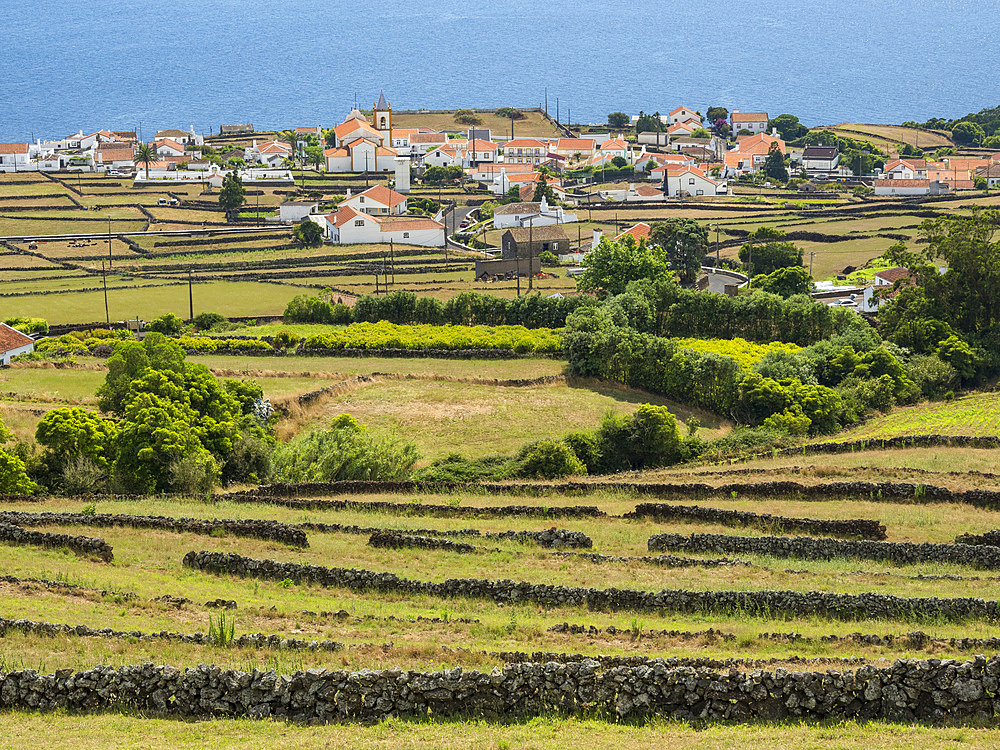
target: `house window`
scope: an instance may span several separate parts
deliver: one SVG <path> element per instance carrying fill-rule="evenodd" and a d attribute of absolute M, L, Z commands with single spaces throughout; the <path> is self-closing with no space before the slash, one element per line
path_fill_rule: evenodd
<path fill-rule="evenodd" d="M 693 178 L 689 178 L 689 185 L 694 185 L 695 183 L 695 179 Z"/>
<path fill-rule="evenodd" d="M 359 199 L 359 203 L 364 203 L 365 201 L 365 200 L 364 196 L 360 196 Z"/>
<path fill-rule="evenodd" d="M 353 223 L 356 227 L 360 226 L 363 227 L 364 225 L 364 220 L 357 220 Z"/>
<path fill-rule="evenodd" d="M 403 236 L 404 239 L 409 238 L 409 232 L 405 232 L 404 231 Z"/>

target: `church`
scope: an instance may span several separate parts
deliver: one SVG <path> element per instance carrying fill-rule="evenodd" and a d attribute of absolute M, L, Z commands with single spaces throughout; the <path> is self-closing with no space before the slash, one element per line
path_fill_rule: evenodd
<path fill-rule="evenodd" d="M 334 128 L 334 147 L 324 150 L 327 172 L 390 172 L 395 171 L 397 152 L 392 146 L 392 107 L 381 91 L 379 101 L 373 105 L 372 122 L 355 106 L 345 121 Z"/>

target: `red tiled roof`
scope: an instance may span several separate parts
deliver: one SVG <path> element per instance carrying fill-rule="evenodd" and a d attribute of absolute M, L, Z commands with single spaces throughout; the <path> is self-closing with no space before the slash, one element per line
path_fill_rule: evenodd
<path fill-rule="evenodd" d="M 912 278 L 913 275 L 909 269 L 904 267 L 896 267 L 875 273 L 874 276 L 885 282 L 893 283 L 899 280 Z"/>
<path fill-rule="evenodd" d="M 731 119 L 733 123 L 740 122 L 759 122 L 769 120 L 767 112 L 736 112 L 731 115 Z"/>
<path fill-rule="evenodd" d="M 409 140 L 411 144 L 434 144 L 445 143 L 448 139 L 446 134 L 442 133 L 418 133 L 420 132 L 409 135 Z"/>
<path fill-rule="evenodd" d="M 407 197 L 383 185 L 376 185 L 356 195 L 365 196 L 384 205 L 391 207 L 395 207 L 401 203 L 406 203 Z"/>
<path fill-rule="evenodd" d="M 617 235 L 614 240 L 619 240 L 627 236 L 631 236 L 637 241 L 643 238 L 647 238 L 648 239 L 651 229 L 650 225 L 643 222 L 640 222 Z"/>
<path fill-rule="evenodd" d="M 0 143 L 0 154 L 24 154 L 28 153 L 28 143 Z"/>
<path fill-rule="evenodd" d="M 6 324 L 0 323 L 0 352 L 5 353 L 12 350 L 34 343 L 33 339 L 11 327 Z"/>

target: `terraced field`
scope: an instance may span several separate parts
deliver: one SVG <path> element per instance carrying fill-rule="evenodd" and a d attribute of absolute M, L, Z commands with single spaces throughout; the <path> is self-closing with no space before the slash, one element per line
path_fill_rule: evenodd
<path fill-rule="evenodd" d="M 858 427 L 841 434 L 844 439 L 873 438 L 886 438 L 899 436 L 933 434 L 967 436 L 994 436 L 1000 434 L 1000 394 L 993 392 L 966 395 L 950 401 L 940 402 L 928 402 L 913 406 L 896 408 L 892 413 L 869 420 Z"/>

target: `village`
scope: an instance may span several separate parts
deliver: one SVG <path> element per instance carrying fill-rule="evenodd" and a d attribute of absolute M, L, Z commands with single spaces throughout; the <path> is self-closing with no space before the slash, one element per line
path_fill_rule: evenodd
<path fill-rule="evenodd" d="M 543 281 L 561 276 L 571 282 L 548 290 L 548 294 L 574 294 L 572 279 L 585 272 L 586 256 L 605 237 L 613 241 L 650 242 L 650 229 L 658 220 L 683 214 L 711 219 L 752 200 L 786 206 L 866 210 L 849 202 L 877 200 L 882 208 L 988 190 L 1000 181 L 1000 153 L 943 147 L 943 137 L 926 130 L 888 140 L 877 129 L 865 134 L 843 127 L 809 130 L 793 116 L 710 107 L 706 113 L 681 105 L 664 115 L 612 113 L 605 124 L 571 126 L 543 109 L 396 111 L 382 90 L 370 110 L 361 110 L 356 101 L 340 124 L 258 132 L 252 124 L 224 125 L 208 135 L 189 129 L 158 129 L 147 143 L 140 132 L 104 130 L 30 142 L 0 144 L 0 172 L 49 174 L 72 190 L 73 176 L 124 180 L 136 191 L 158 191 L 157 208 L 204 209 L 234 176 L 257 201 L 225 214 L 226 220 L 244 227 L 317 225 L 317 237 L 332 246 L 426 248 L 467 261 L 472 283 L 512 285 L 512 292 L 547 288 Z M 857 279 L 856 271 L 879 257 L 876 251 L 832 269 L 823 261 L 814 275 L 812 259 L 824 252 L 809 251 L 809 292 L 823 302 L 873 314 L 880 304 L 879 287 L 900 270 L 877 265 Z M 715 259 L 707 253 L 694 286 L 709 292 L 740 294 L 753 284 L 745 261 L 734 257 L 745 231 L 730 219 L 731 227 L 715 221 Z M 725 258 L 720 252 L 719 229 L 728 233 Z M 594 219 L 594 211 L 614 219 L 611 226 Z M 37 239 L 23 235 L 9 239 L 30 240 L 29 252 L 37 248 Z M 918 148 L 921 135 L 929 152 Z"/>

